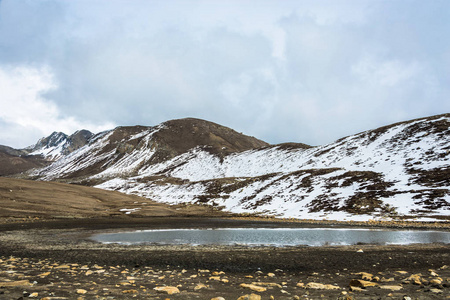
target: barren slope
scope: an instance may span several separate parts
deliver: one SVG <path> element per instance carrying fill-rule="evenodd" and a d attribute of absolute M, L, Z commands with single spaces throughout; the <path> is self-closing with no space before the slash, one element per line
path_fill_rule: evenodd
<path fill-rule="evenodd" d="M 26 219 L 81 218 L 127 216 L 165 216 L 210 215 L 211 211 L 205 207 L 171 207 L 167 205 L 136 196 L 103 190 L 95 188 L 82 186 L 59 183 L 24 180 L 7 178 L 0 177 L 0 221 L 3 219 Z M 141 207 L 141 209 L 134 210 L 137 207 Z"/>
<path fill-rule="evenodd" d="M 30 156 L 25 153 L 15 149 L 8 147 L 0 145 L 0 176 L 6 176 L 15 174 L 26 171 L 30 169 L 44 166 L 48 164 L 46 160 L 39 156 L 30 155 Z"/>

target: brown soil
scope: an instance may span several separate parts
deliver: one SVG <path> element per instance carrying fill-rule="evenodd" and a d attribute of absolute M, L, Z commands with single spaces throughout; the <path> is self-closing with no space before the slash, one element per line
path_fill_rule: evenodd
<path fill-rule="evenodd" d="M 226 215 L 205 206 L 193 206 L 187 205 L 171 206 L 155 202 L 145 198 L 83 186 L 50 182 L 45 182 L 5 178 L 0 177 L 0 222 L 9 222 L 31 220 L 68 219 L 110 217 L 128 217 L 123 209 L 141 208 L 137 211 L 132 213 L 132 217 L 159 216 L 213 216 Z"/>

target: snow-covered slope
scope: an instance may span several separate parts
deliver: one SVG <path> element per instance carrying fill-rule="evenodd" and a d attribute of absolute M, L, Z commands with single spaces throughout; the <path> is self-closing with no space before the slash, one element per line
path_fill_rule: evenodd
<path fill-rule="evenodd" d="M 69 136 L 61 132 L 54 132 L 49 136 L 41 139 L 34 145 L 22 150 L 23 151 L 27 151 L 29 155 L 39 155 L 50 161 L 55 161 L 87 144 L 87 143 L 93 135 L 92 133 L 86 130 L 80 130 Z"/>
<path fill-rule="evenodd" d="M 226 127 L 210 122 L 198 119 L 188 118 L 189 119 L 171 120 L 154 127 L 140 126 L 119 127 L 113 130 L 103 132 L 92 137 L 87 145 L 57 161 L 48 167 L 35 171 L 31 174 L 45 180 L 52 180 L 61 179 L 106 181 L 106 179 L 119 177 L 126 178 L 137 175 L 143 169 L 156 165 L 162 165 L 174 158 L 185 155 L 190 149 L 201 148 L 203 153 L 208 153 L 218 159 L 222 159 L 231 153 L 233 153 L 268 145 L 268 144 L 253 137 L 246 136 Z"/>
<path fill-rule="evenodd" d="M 236 145 L 242 144 L 245 139 L 227 141 L 232 135 L 219 135 L 216 130 L 212 137 L 200 143 L 191 141 L 201 135 L 209 136 L 210 127 L 203 126 L 201 131 L 190 123 L 171 123 L 153 127 L 133 127 L 134 132 L 129 132 L 129 128 L 119 135 L 120 128 L 94 137 L 88 145 L 34 174 L 42 179 L 51 180 L 64 178 L 93 185 L 102 188 L 137 194 L 167 203 L 203 203 L 220 207 L 233 212 L 266 214 L 287 217 L 315 219 L 365 220 L 376 218 L 408 217 L 419 218 L 450 218 L 450 114 L 445 114 L 391 125 L 347 137 L 327 145 L 316 147 L 310 147 L 300 144 L 267 145 L 255 139 L 237 150 Z M 169 138 L 167 134 L 183 127 L 183 132 Z M 219 139 L 221 144 L 211 144 Z M 180 148 L 177 141 L 185 146 Z"/>

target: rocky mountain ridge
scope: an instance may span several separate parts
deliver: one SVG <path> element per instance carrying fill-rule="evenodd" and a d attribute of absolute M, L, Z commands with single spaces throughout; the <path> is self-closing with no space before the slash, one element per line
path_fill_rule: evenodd
<path fill-rule="evenodd" d="M 36 144 L 23 149 L 15 149 L 11 147 L 0 145 L 0 176 L 7 176 L 23 172 L 31 169 L 45 166 L 65 156 L 87 144 L 90 139 L 93 135 L 90 131 L 84 130 L 80 130 L 69 136 L 61 132 L 54 132 L 49 136 L 40 139 Z"/>
<path fill-rule="evenodd" d="M 139 195 L 170 204 L 197 203 L 210 205 L 233 212 L 313 219 L 360 220 L 393 218 L 438 219 L 448 219 L 450 215 L 450 113 L 393 124 L 343 138 L 327 145 L 315 147 L 299 144 L 270 145 L 253 137 L 249 137 L 217 124 L 197 119 L 172 120 L 153 127 L 139 126 L 121 127 L 92 136 L 86 145 L 62 157 L 48 166 L 32 171 L 29 176 L 42 180 L 56 180 L 89 185 Z"/>

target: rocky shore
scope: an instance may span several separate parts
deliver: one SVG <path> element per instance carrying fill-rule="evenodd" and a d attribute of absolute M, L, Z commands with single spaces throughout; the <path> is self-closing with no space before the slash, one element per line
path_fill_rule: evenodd
<path fill-rule="evenodd" d="M 301 247 L 187 246 L 166 246 L 148 245 L 134 246 L 98 244 L 88 238 L 94 233 L 145 228 L 199 228 L 220 226 L 253 227 L 263 225 L 255 221 L 181 218 L 153 218 L 145 220 L 82 220 L 0 224 L 0 299 L 213 299 L 217 300 L 256 299 L 450 299 L 450 247 L 444 244 L 410 245 L 403 246 L 373 245 Z M 279 225 L 275 222 L 266 222 L 263 226 L 304 226 L 292 223 Z"/>

